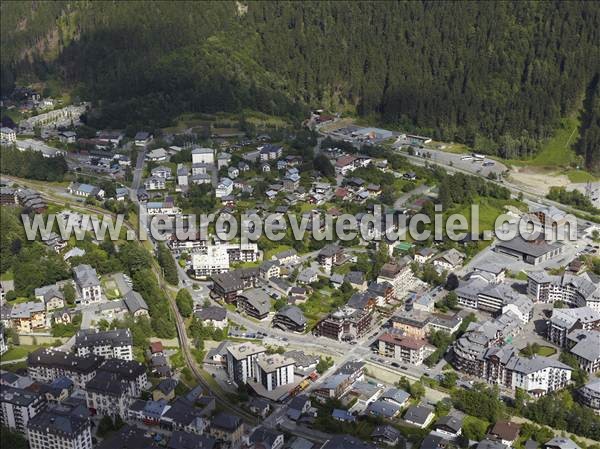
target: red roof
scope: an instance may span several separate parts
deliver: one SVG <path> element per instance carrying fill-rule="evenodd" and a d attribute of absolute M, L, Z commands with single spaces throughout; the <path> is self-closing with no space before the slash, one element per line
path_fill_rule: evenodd
<path fill-rule="evenodd" d="M 337 159 L 336 164 L 337 167 L 344 167 L 350 165 L 352 165 L 356 159 L 356 157 L 351 155 L 345 155 Z"/>
<path fill-rule="evenodd" d="M 154 342 L 150 343 L 150 349 L 152 354 L 163 352 L 164 348 L 163 347 L 162 342 L 158 341 L 156 342 Z"/>
<path fill-rule="evenodd" d="M 335 196 L 342 199 L 346 197 L 349 193 L 349 192 L 347 189 L 343 188 L 339 187 L 341 188 L 337 188 L 335 192 Z"/>
<path fill-rule="evenodd" d="M 389 333 L 385 333 L 379 337 L 379 340 L 396 345 L 404 347 L 415 350 L 422 348 L 426 344 L 425 340 L 416 338 L 409 336 L 398 335 Z"/>

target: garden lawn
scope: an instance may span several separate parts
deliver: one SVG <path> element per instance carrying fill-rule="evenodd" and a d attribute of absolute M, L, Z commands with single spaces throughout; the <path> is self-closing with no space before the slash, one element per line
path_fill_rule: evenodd
<path fill-rule="evenodd" d="M 17 360 L 21 359 L 26 358 L 29 353 L 32 352 L 42 346 L 38 345 L 21 345 L 17 346 L 11 346 L 7 352 L 1 356 L 0 360 L 4 362 L 13 360 Z"/>

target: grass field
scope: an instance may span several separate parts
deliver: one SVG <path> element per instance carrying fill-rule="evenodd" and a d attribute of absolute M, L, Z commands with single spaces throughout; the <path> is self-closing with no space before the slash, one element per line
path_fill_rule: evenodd
<path fill-rule="evenodd" d="M 597 177 L 588 172 L 582 170 L 578 170 L 572 169 L 574 170 L 569 170 L 564 173 L 567 175 L 571 183 L 577 183 L 596 182 L 600 180 L 600 178 Z"/>
<path fill-rule="evenodd" d="M 548 357 L 554 355 L 558 351 L 554 348 L 549 346 L 542 345 L 537 349 L 536 353 L 537 355 L 542 356 Z M 520 352 L 523 354 L 523 351 Z"/>
<path fill-rule="evenodd" d="M 479 206 L 479 231 L 490 230 L 494 230 L 497 217 L 506 212 L 504 207 L 510 205 L 520 209 L 524 207 L 523 203 L 516 200 L 502 200 L 491 198 L 483 198 L 474 200 L 474 204 Z M 458 209 L 452 209 L 447 215 L 457 213 L 466 217 L 469 224 L 469 230 L 471 230 L 471 204 Z"/>
<path fill-rule="evenodd" d="M 13 360 L 17 360 L 21 359 L 26 358 L 29 353 L 32 352 L 42 346 L 38 345 L 21 345 L 17 346 L 11 346 L 9 350 L 4 354 L 0 358 L 0 360 L 4 362 Z"/>

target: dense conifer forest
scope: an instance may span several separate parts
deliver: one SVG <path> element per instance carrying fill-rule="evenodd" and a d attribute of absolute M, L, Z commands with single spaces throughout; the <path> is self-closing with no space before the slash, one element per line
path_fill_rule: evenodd
<path fill-rule="evenodd" d="M 540 141 L 551 136 L 561 117 L 582 111 L 581 137 L 576 146 L 589 168 L 600 169 L 600 149 L 597 78 L 600 71 L 600 2 L 428 2 L 67 2 L 2 2 L 2 93 L 10 91 L 16 80 L 57 79 L 101 105 L 102 115 L 94 118 L 97 125 L 114 126 L 135 123 L 165 126 L 183 111 L 238 111 L 245 108 L 301 119 L 308 108 L 318 106 L 366 116 L 381 123 L 471 145 L 477 149 L 509 158 L 528 157 L 538 149 Z"/>

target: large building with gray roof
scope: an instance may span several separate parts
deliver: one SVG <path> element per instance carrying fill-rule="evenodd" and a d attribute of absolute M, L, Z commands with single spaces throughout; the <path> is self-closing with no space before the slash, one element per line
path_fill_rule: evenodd
<path fill-rule="evenodd" d="M 272 324 L 273 326 L 278 327 L 284 330 L 288 330 L 302 333 L 306 331 L 307 321 L 301 309 L 296 306 L 285 306 L 276 313 L 273 319 Z"/>
<path fill-rule="evenodd" d="M 3 385 L 0 391 L 0 423 L 7 428 L 22 433 L 26 433 L 26 427 L 29 420 L 38 414 L 45 404 L 44 396 L 39 392 Z"/>
<path fill-rule="evenodd" d="M 258 288 L 252 288 L 238 295 L 237 302 L 238 309 L 242 311 L 253 318 L 260 320 L 266 319 L 271 309 L 271 300 L 265 291 Z"/>
<path fill-rule="evenodd" d="M 561 275 L 551 275 L 544 271 L 528 272 L 528 295 L 535 301 L 552 303 L 560 301 L 572 307 L 589 307 L 600 312 L 600 284 L 594 275 L 587 273 L 576 275 L 566 272 Z"/>
<path fill-rule="evenodd" d="M 108 358 L 115 358 L 125 360 L 133 360 L 133 339 L 130 329 L 114 329 L 105 331 L 101 331 L 97 329 L 82 329 L 76 334 L 74 348 L 78 356 L 91 354 Z"/>
<path fill-rule="evenodd" d="M 587 330 L 600 329 L 600 311 L 587 307 L 580 307 L 578 308 L 557 308 L 553 309 L 552 314 L 547 323 L 546 338 L 553 343 L 561 347 L 567 347 L 567 335 L 577 329 Z"/>
<path fill-rule="evenodd" d="M 550 260 L 559 256 L 563 253 L 564 248 L 561 243 L 552 243 L 541 239 L 535 240 L 527 240 L 520 236 L 516 236 L 512 240 L 504 241 L 498 241 L 495 245 L 495 251 L 499 253 L 515 257 L 526 263 L 533 265 L 537 265 L 543 262 Z"/>
<path fill-rule="evenodd" d="M 575 356 L 581 369 L 589 373 L 593 373 L 600 370 L 600 331 L 596 330 L 592 330 L 576 329 L 567 335 L 567 347 L 570 353 Z"/>
<path fill-rule="evenodd" d="M 253 379 L 256 373 L 255 362 L 258 356 L 265 353 L 267 349 L 249 342 L 230 346 L 227 349 L 227 369 L 230 379 L 238 385 L 246 384 L 249 379 Z"/>
<path fill-rule="evenodd" d="M 59 448 L 70 449 L 92 449 L 91 424 L 87 411 L 77 407 L 73 408 L 61 405 L 57 405 L 52 407 L 47 408 L 39 413 L 27 423 L 27 427 L 30 449 L 36 449 Z"/>

